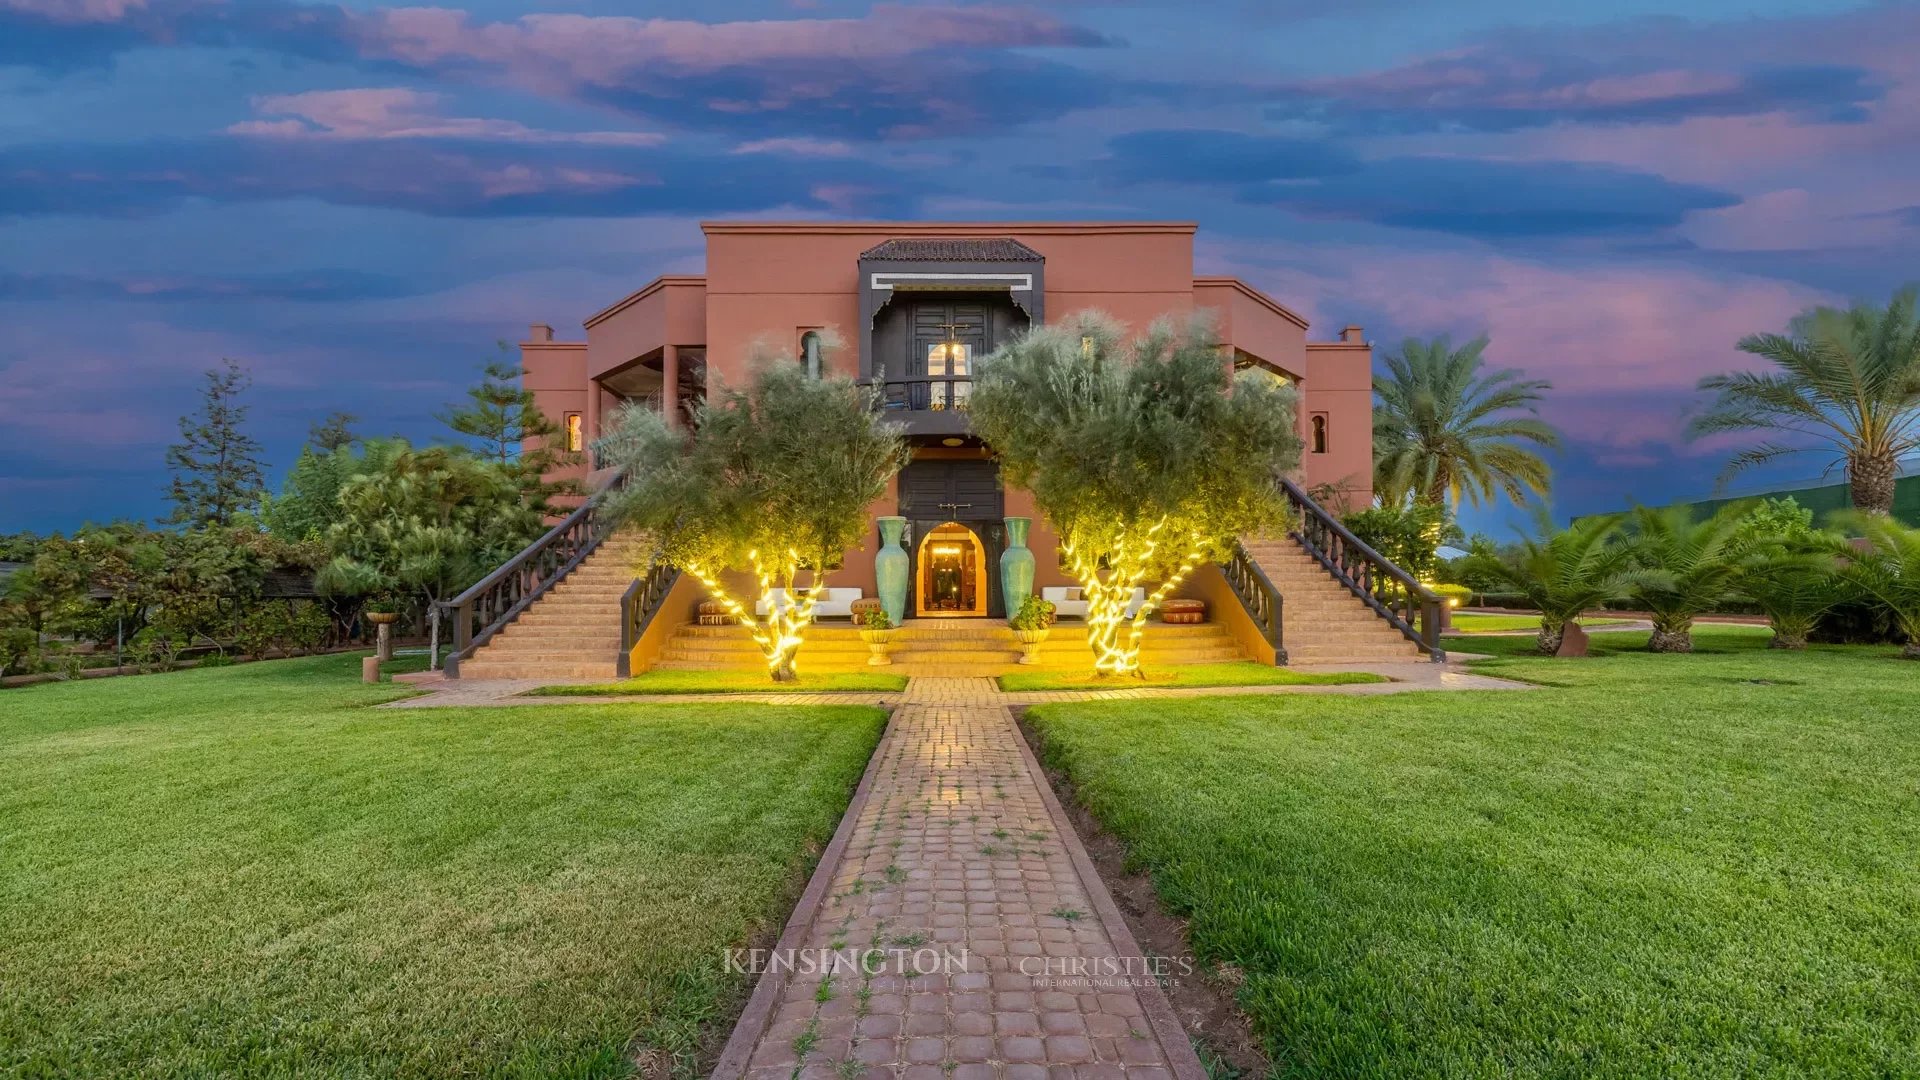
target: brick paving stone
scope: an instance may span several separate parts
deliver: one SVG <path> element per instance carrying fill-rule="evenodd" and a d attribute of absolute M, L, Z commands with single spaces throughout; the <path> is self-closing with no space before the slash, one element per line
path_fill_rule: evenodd
<path fill-rule="evenodd" d="M 1083 914 L 1113 909 L 1102 882 L 1083 879 L 1075 859 L 1078 841 L 1061 836 L 1002 695 L 988 679 L 914 678 L 868 771 L 868 789 L 836 862 L 815 872 L 828 891 L 799 932 L 804 950 L 875 949 L 880 964 L 835 975 L 823 1002 L 819 973 L 793 973 L 765 1030 L 735 1036 L 758 1040 L 747 1057 L 752 1071 L 719 1074 L 733 1078 L 781 1065 L 804 1074 L 823 1069 L 892 1080 L 939 1076 L 941 1080 L 1057 1080 L 1102 1074 L 1126 1080 L 1197 1075 L 1198 1063 L 1182 1035 L 1171 1048 L 1162 1044 L 1135 988 L 1123 977 L 1089 981 L 1049 977 L 1046 964 L 1083 961 L 1097 970 L 1126 970 L 1105 921 Z M 800 1063 L 792 1060 L 795 1032 L 811 1030 L 816 1041 Z M 1051 914 L 1064 908 L 1081 914 L 1070 920 Z"/>

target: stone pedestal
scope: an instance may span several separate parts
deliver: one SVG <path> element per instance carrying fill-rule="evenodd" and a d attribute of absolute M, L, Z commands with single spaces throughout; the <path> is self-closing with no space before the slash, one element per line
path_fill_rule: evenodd
<path fill-rule="evenodd" d="M 380 670 L 381 660 L 376 656 L 363 658 L 362 669 L 362 681 L 371 684 L 380 682 Z M 386 627 L 380 628 L 384 631 Z"/>

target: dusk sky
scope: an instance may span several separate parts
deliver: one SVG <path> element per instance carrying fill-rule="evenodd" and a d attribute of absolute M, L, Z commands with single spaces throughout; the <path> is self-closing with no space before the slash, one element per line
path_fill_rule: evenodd
<path fill-rule="evenodd" d="M 161 513 L 165 452 L 208 367 L 231 356 L 253 372 L 253 417 L 276 483 L 314 422 L 333 409 L 360 413 L 362 433 L 426 437 L 481 364 L 536 321 L 578 340 L 582 318 L 660 273 L 701 269 L 701 218 L 1011 219 L 1149 218 L 1199 221 L 1198 272 L 1240 275 L 1309 318 L 1316 340 L 1360 322 L 1383 355 L 1408 334 L 1492 335 L 1491 360 L 1554 382 L 1546 413 L 1570 438 L 1556 465 L 1560 515 L 1709 494 L 1729 444 L 1688 445 L 1680 433 L 1701 375 L 1746 364 L 1733 343 L 1814 303 L 1877 299 L 1920 273 L 1920 7 L 1793 0 L 1693 0 L 1677 18 L 1667 0 L 1091 2 L 996 6 L 716 1 L 544 8 L 483 0 L 464 8 L 326 6 L 266 0 L 0 0 L 0 531 Z M 1807 479 L 1826 465 L 1809 456 L 1769 475 Z M 1466 515 L 1504 537 L 1506 515 Z"/>

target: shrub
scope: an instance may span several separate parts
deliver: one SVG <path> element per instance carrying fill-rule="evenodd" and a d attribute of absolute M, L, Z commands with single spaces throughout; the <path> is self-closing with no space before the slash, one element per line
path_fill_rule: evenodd
<path fill-rule="evenodd" d="M 1053 623 L 1055 604 L 1036 595 L 1029 595 L 1008 622 L 1010 627 L 1017 631 L 1028 631 L 1045 629 Z"/>
<path fill-rule="evenodd" d="M 1436 551 L 1440 545 L 1461 535 L 1444 505 L 1412 503 L 1403 505 L 1381 505 L 1343 516 L 1342 523 L 1361 540 L 1420 581 L 1427 582 L 1438 576 L 1441 564 Z"/>

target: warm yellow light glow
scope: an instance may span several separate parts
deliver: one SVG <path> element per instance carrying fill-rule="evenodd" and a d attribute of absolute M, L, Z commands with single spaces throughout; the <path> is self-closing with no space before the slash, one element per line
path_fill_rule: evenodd
<path fill-rule="evenodd" d="M 757 551 L 749 552 L 761 596 L 770 598 L 775 585 L 775 569 L 781 571 L 787 603 L 783 606 L 769 602 L 767 617 L 759 619 L 728 593 L 720 581 L 698 564 L 685 567 L 748 633 L 765 658 L 770 675 L 778 682 L 785 676 L 798 677 L 797 653 L 804 641 L 804 630 L 811 624 L 817 604 L 825 594 L 824 576 L 817 574 L 813 587 L 796 596 L 792 585 L 798 566 L 797 553 L 789 551 L 789 558 L 776 569 L 761 564 Z"/>
<path fill-rule="evenodd" d="M 1164 518 L 1148 529 L 1137 545 L 1129 544 L 1123 535 L 1106 554 L 1105 578 L 1101 574 L 1098 555 L 1084 558 L 1070 541 L 1062 544 L 1075 576 L 1081 581 L 1088 608 L 1085 618 L 1089 647 L 1095 652 L 1095 673 L 1116 675 L 1139 674 L 1139 660 L 1147 619 L 1202 560 L 1203 548 L 1199 535 L 1191 536 L 1189 547 L 1176 570 L 1148 595 L 1138 610 L 1131 615 L 1127 613 L 1135 589 L 1140 586 L 1161 542 L 1159 535 L 1166 524 Z"/>
<path fill-rule="evenodd" d="M 952 556 L 956 556 L 960 554 L 960 549 L 957 545 L 947 544 L 934 545 L 933 550 L 934 555 Z"/>

